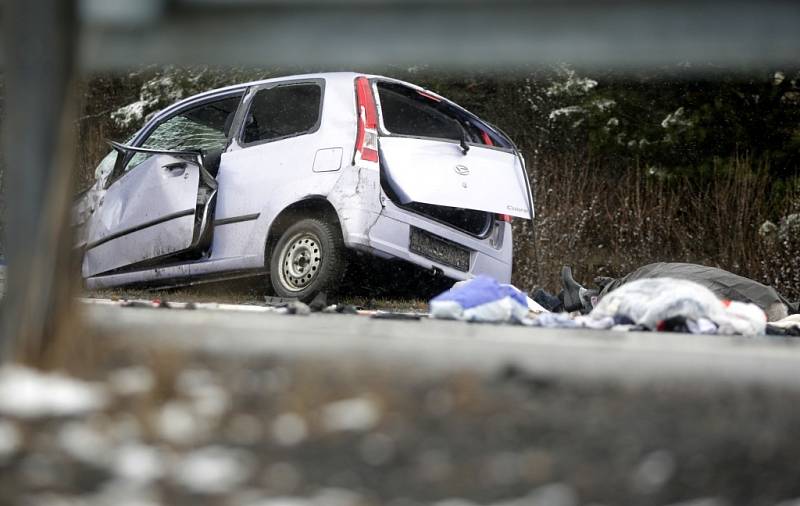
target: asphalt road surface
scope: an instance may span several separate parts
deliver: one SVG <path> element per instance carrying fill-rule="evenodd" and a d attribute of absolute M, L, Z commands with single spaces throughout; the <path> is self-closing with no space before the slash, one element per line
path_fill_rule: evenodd
<path fill-rule="evenodd" d="M 258 307 L 243 311 L 131 308 L 96 303 L 82 305 L 88 326 L 67 346 L 61 346 L 62 359 L 75 376 L 86 379 L 104 402 L 81 415 L 21 419 L 0 411 L 0 504 L 150 504 L 258 506 L 504 506 L 653 505 L 712 506 L 737 505 L 792 506 L 800 497 L 800 373 L 800 347 L 792 340 L 543 329 L 430 320 L 396 321 L 341 314 L 281 315 Z M 31 409 L 35 382 L 28 377 L 22 407 Z M 50 378 L 38 395 L 45 396 L 55 388 Z"/>
<path fill-rule="evenodd" d="M 304 442 L 287 455 L 280 453 L 302 475 L 291 495 L 310 497 L 329 486 L 355 492 L 364 504 L 450 504 L 471 505 L 684 504 L 715 506 L 730 504 L 793 505 L 800 496 L 800 437 L 800 341 L 789 339 L 698 336 L 676 334 L 544 329 L 431 320 L 395 321 L 352 315 L 313 314 L 308 316 L 190 310 L 120 308 L 95 305 L 86 307 L 87 320 L 100 334 L 120 336 L 154 347 L 172 346 L 197 354 L 202 362 L 235 385 L 242 373 L 283 368 L 293 380 L 278 397 L 280 405 L 305 405 L 306 419 L 326 421 L 327 406 L 345 399 L 369 399 L 381 414 L 376 426 L 349 431 L 346 436 L 327 433 Z M 265 400 L 249 396 L 248 408 Z M 275 457 L 269 450 L 261 458 Z"/>
<path fill-rule="evenodd" d="M 313 314 L 305 316 L 206 310 L 155 310 L 90 305 L 85 308 L 88 324 L 110 335 L 127 334 L 192 349 L 233 356 L 258 355 L 360 361 L 405 369 L 411 367 L 426 372 L 465 370 L 488 375 L 507 365 L 537 374 L 591 380 L 595 379 L 639 383 L 665 380 L 685 382 L 726 383 L 741 385 L 770 385 L 800 388 L 800 340 L 790 338 L 701 336 L 681 334 L 535 328 L 506 325 L 473 324 L 424 318 L 418 321 L 376 319 L 361 315 Z"/>

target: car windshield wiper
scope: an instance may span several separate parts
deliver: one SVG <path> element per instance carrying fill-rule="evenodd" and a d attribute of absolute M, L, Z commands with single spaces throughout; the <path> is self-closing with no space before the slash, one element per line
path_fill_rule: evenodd
<path fill-rule="evenodd" d="M 466 131 L 462 124 L 457 120 L 454 119 L 453 121 L 456 125 L 458 129 L 460 135 L 459 140 L 463 155 L 467 154 L 470 148 L 467 142 L 467 136 Z"/>

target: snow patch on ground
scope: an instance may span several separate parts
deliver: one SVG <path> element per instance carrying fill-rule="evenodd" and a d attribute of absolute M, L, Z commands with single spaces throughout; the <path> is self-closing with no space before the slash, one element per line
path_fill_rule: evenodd
<path fill-rule="evenodd" d="M 0 421 L 0 461 L 1 461 L 17 452 L 20 447 L 21 441 L 21 437 L 18 428 L 13 423 L 1 420 Z"/>
<path fill-rule="evenodd" d="M 378 422 L 380 418 L 380 411 L 375 402 L 369 399 L 359 397 L 338 401 L 324 405 L 322 413 L 322 419 L 324 427 L 330 432 L 341 431 L 365 431 L 374 427 Z"/>
<path fill-rule="evenodd" d="M 123 368 L 115 372 L 110 375 L 108 380 L 112 389 L 116 394 L 124 396 L 131 396 L 143 394 L 151 391 L 155 384 L 155 379 L 152 372 L 148 368 L 141 366 Z"/>
<path fill-rule="evenodd" d="M 362 497 L 357 493 L 349 490 L 337 488 L 327 488 L 322 490 L 312 497 L 279 496 L 257 499 L 253 501 L 245 503 L 245 506 L 356 506 L 364 504 Z"/>
<path fill-rule="evenodd" d="M 11 365 L 0 368 L 0 414 L 20 418 L 27 418 L 75 416 L 102 409 L 106 406 L 108 399 L 107 392 L 102 387 L 54 373 L 43 373 L 21 366 Z"/>
<path fill-rule="evenodd" d="M 165 440 L 175 444 L 190 444 L 197 440 L 203 432 L 204 427 L 188 403 L 181 401 L 170 401 L 165 404 L 158 414 L 156 422 L 159 434 Z"/>
<path fill-rule="evenodd" d="M 112 447 L 109 440 L 99 431 L 83 422 L 70 422 L 62 427 L 58 433 L 58 441 L 61 448 L 69 455 L 77 460 L 91 464 L 100 465 L 104 465 L 108 459 L 109 453 Z"/>
<path fill-rule="evenodd" d="M 206 420 L 216 420 L 229 409 L 230 399 L 228 394 L 218 383 L 214 377 L 209 371 L 195 369 L 182 372 L 177 381 L 177 391 L 191 399 L 195 412 Z"/>
<path fill-rule="evenodd" d="M 252 471 L 252 465 L 246 455 L 242 452 L 221 447 L 212 446 L 193 451 L 186 456 L 176 465 L 177 472 L 174 480 L 190 491 L 200 494 L 220 494 L 229 492 L 248 479 Z"/>
<path fill-rule="evenodd" d="M 159 450 L 153 447 L 134 443 L 129 443 L 119 448 L 116 454 L 113 467 L 116 475 L 120 478 L 133 484 L 141 485 L 149 483 L 163 477 L 165 473 L 164 466 L 164 460 Z"/>
<path fill-rule="evenodd" d="M 305 420 L 300 416 L 294 413 L 283 413 L 276 418 L 272 424 L 272 434 L 277 443 L 283 446 L 294 446 L 306 439 L 308 430 Z"/>

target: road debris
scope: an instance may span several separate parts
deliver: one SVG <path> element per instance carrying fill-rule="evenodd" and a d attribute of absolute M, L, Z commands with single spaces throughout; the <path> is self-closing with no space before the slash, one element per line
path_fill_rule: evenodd
<path fill-rule="evenodd" d="M 399 320 L 417 321 L 421 319 L 424 315 L 418 313 L 402 312 L 382 311 L 378 311 L 370 316 L 370 317 L 374 319 Z"/>
<path fill-rule="evenodd" d="M 290 303 L 286 306 L 287 313 L 293 315 L 299 315 L 303 316 L 308 315 L 312 312 L 309 306 L 304 303 L 299 301 L 294 302 Z"/>
<path fill-rule="evenodd" d="M 81 299 L 85 304 L 114 305 L 123 307 L 244 312 L 299 315 L 338 313 L 370 317 L 374 319 L 418 321 L 428 317 L 475 322 L 554 328 L 574 328 L 622 331 L 657 331 L 699 334 L 762 335 L 768 330 L 770 335 L 792 336 L 800 332 L 800 325 L 790 318 L 766 329 L 764 312 L 757 305 L 735 301 L 722 301 L 708 288 L 684 279 L 648 278 L 626 283 L 592 304 L 596 305 L 590 314 L 562 312 L 561 296 L 553 297 L 541 290 L 535 291 L 537 302 L 512 285 L 502 284 L 489 277 L 480 276 L 471 280 L 456 282 L 451 289 L 430 300 L 430 313 L 411 310 L 365 309 L 346 303 L 327 304 L 327 297 L 322 293 L 308 305 L 296 300 L 279 298 L 266 298 L 274 304 L 231 304 L 212 302 L 178 302 L 159 299 Z"/>
<path fill-rule="evenodd" d="M 230 492 L 248 479 L 253 467 L 251 460 L 245 452 L 218 446 L 211 446 L 195 450 L 186 455 L 175 468 L 176 472 L 175 481 L 191 492 L 203 495 L 216 495 Z"/>
<path fill-rule="evenodd" d="M 294 299 L 276 298 L 265 298 L 275 304 L 267 305 L 219 303 L 215 302 L 182 302 L 161 300 L 92 298 L 80 298 L 79 302 L 91 305 L 101 305 L 153 309 L 202 310 L 301 315 L 307 315 L 313 312 L 368 316 L 380 319 L 400 319 L 417 320 L 428 316 L 427 312 L 409 311 L 377 310 L 361 309 L 356 305 L 340 303 L 329 305 L 319 310 L 319 304 L 312 307 Z"/>

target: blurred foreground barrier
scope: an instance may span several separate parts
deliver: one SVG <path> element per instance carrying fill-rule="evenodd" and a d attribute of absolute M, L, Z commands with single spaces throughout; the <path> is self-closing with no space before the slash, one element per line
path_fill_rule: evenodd
<path fill-rule="evenodd" d="M 87 24 L 81 52 L 86 66 L 93 69 L 123 68 L 140 62 L 318 66 L 341 68 L 356 65 L 423 65 L 452 70 L 490 68 L 507 72 L 511 66 L 563 62 L 600 68 L 657 68 L 664 64 L 686 63 L 686 72 L 693 71 L 692 63 L 737 67 L 797 64 L 800 47 L 800 2 L 789 0 L 425 0 L 136 0 L 83 0 L 81 11 Z"/>
<path fill-rule="evenodd" d="M 72 90 L 74 76 L 77 27 L 73 0 L 9 0 L 4 4 L 3 43 L 6 50 L 4 75 L 6 82 L 3 155 L 6 169 L 5 183 L 8 209 L 6 216 L 6 249 L 9 266 L 3 307 L 2 346 L 4 354 L 16 351 L 26 360 L 40 361 L 50 339 L 69 332 L 72 300 L 69 278 L 70 248 L 68 222 L 75 140 L 73 121 L 76 105 Z"/>

